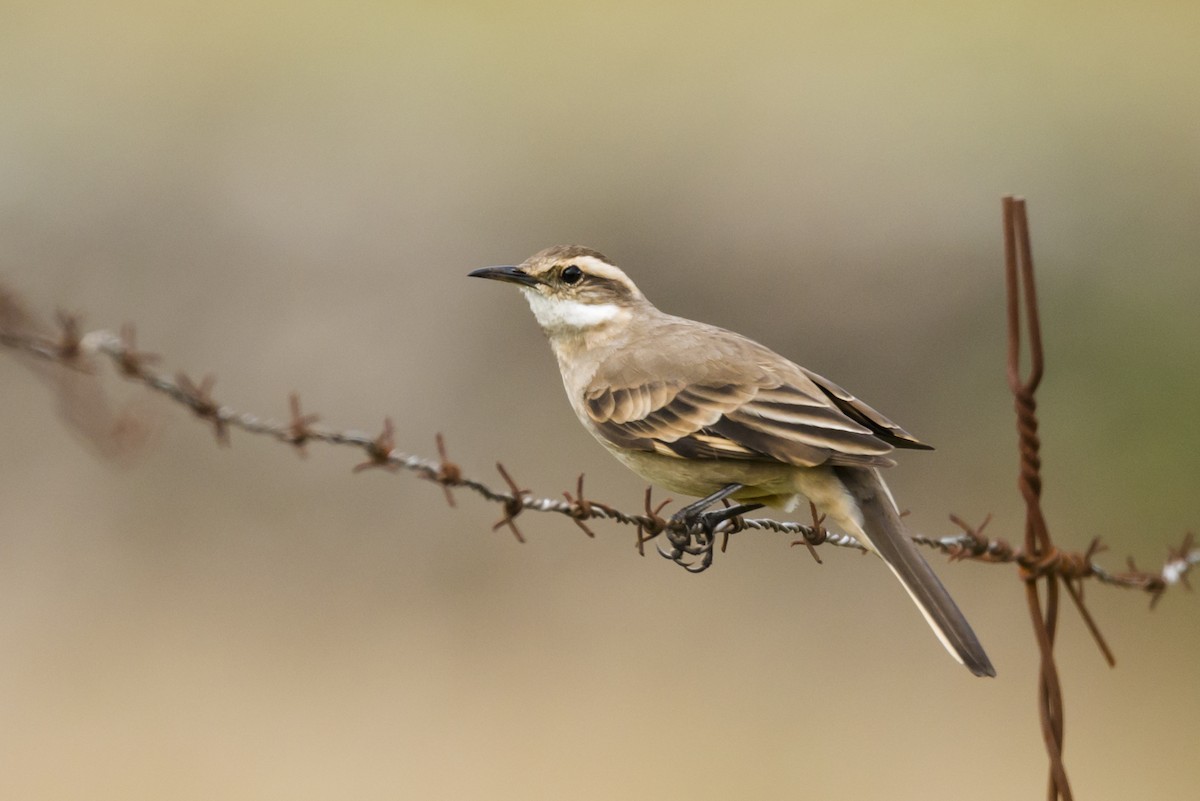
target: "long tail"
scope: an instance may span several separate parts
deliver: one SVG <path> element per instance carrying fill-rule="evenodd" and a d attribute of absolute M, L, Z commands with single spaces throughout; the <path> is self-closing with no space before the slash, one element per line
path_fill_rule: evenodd
<path fill-rule="evenodd" d="M 902 583 L 939 639 L 954 658 L 978 676 L 995 676 L 995 670 L 969 624 L 928 563 L 918 551 L 906 533 L 890 493 L 875 469 L 858 467 L 836 467 L 835 473 L 856 502 L 862 517 L 862 531 L 850 532 L 867 540 L 863 543 L 879 555 Z"/>

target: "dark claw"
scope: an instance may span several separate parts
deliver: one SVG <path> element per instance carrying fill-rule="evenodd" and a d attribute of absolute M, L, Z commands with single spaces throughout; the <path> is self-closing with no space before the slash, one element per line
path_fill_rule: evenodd
<path fill-rule="evenodd" d="M 720 521 L 719 513 L 710 513 L 719 516 L 714 518 L 707 514 L 694 514 L 673 517 L 672 522 L 681 522 L 688 530 L 682 531 L 668 530 L 668 538 L 672 546 L 669 552 L 658 547 L 659 553 L 692 573 L 702 572 L 710 567 L 713 561 L 713 553 L 716 540 L 714 532 L 715 527 Z M 684 556 L 700 557 L 698 562 L 689 562 Z M 702 532 L 693 532 L 698 523 Z"/>
<path fill-rule="evenodd" d="M 659 553 L 692 573 L 701 573 L 713 564 L 715 547 L 717 541 L 716 530 L 719 525 L 744 513 L 761 507 L 761 503 L 741 505 L 704 513 L 693 507 L 686 507 L 671 518 L 671 523 L 681 523 L 687 530 L 681 531 L 670 529 L 666 532 L 672 546 L 669 552 L 659 547 Z M 697 562 L 689 562 L 684 559 L 684 555 L 700 557 Z M 701 530 L 695 532 L 698 525 Z"/>
<path fill-rule="evenodd" d="M 655 546 L 662 557 L 669 559 L 690 572 L 700 572 L 707 568 L 711 562 L 711 558 L 706 559 L 702 559 L 700 563 L 695 563 L 689 562 L 684 558 L 685 552 L 675 548 L 668 552 L 663 550 L 660 546 Z"/>

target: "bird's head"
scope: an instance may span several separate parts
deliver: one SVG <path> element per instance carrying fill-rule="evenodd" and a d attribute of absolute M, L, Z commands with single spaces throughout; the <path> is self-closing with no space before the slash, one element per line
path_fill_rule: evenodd
<path fill-rule="evenodd" d="M 588 248 L 573 245 L 551 247 L 537 253 L 519 265 L 486 267 L 470 272 L 470 276 L 504 281 L 517 284 L 527 299 L 540 325 L 551 337 L 584 333 L 627 321 L 635 307 L 646 303 L 644 296 L 627 276 L 601 254 Z"/>

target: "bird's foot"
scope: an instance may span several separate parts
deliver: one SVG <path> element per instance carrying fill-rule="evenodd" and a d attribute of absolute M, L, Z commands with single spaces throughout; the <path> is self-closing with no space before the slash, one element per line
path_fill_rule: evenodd
<path fill-rule="evenodd" d="M 669 551 L 658 547 L 659 553 L 692 573 L 700 573 L 712 566 L 717 540 L 717 529 L 720 524 L 750 511 L 761 508 L 761 504 L 743 504 L 709 512 L 703 512 L 690 508 L 685 508 L 673 516 L 665 533 L 671 545 Z M 699 561 L 689 561 L 688 557 L 699 557 Z"/>
<path fill-rule="evenodd" d="M 692 573 L 702 572 L 712 565 L 715 542 L 715 524 L 711 523 L 708 514 L 698 514 L 691 516 L 672 516 L 671 525 L 665 532 L 670 545 L 669 551 L 658 546 L 659 553 Z M 688 557 L 700 557 L 698 561 L 694 561 Z"/>

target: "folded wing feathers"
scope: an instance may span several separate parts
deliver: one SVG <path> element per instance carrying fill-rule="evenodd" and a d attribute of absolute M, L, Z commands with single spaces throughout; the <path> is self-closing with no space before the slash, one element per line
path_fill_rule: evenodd
<path fill-rule="evenodd" d="M 819 375 L 805 369 L 800 368 L 839 410 L 849 418 L 862 424 L 874 432 L 876 436 L 893 447 L 915 449 L 933 450 L 932 446 L 923 443 L 880 413 L 839 386 Z"/>
<path fill-rule="evenodd" d="M 799 425 L 816 426 L 861 434 L 872 434 L 871 429 L 849 418 L 839 410 L 828 406 L 803 406 L 773 401 L 762 401 L 757 397 L 754 401 L 742 407 L 742 411 L 752 414 L 764 419 L 788 425 Z"/>
<path fill-rule="evenodd" d="M 783 384 L 774 386 L 760 388 L 755 395 L 755 400 L 760 402 L 795 407 L 805 406 L 819 408 L 829 408 L 829 403 L 823 394 L 814 385 L 813 390 L 819 391 L 806 391 L 790 385 Z"/>
<path fill-rule="evenodd" d="M 632 387 L 595 389 L 584 398 L 587 411 L 601 436 L 616 446 L 686 458 L 759 460 L 769 458 L 803 466 L 823 464 L 889 465 L 893 462 L 885 456 L 893 447 L 880 436 L 880 422 L 892 425 L 879 415 L 879 421 L 866 417 L 855 407 L 850 417 L 841 404 L 856 402 L 831 396 L 823 385 L 803 389 L 785 385 L 762 386 L 753 384 L 687 385 L 654 382 Z"/>
<path fill-rule="evenodd" d="M 798 442 L 848 454 L 881 454 L 889 452 L 893 448 L 878 440 L 868 429 L 848 430 L 840 426 L 830 427 L 818 424 L 792 422 L 787 423 L 758 415 L 752 403 L 726 416 L 727 420 L 785 443 Z"/>

